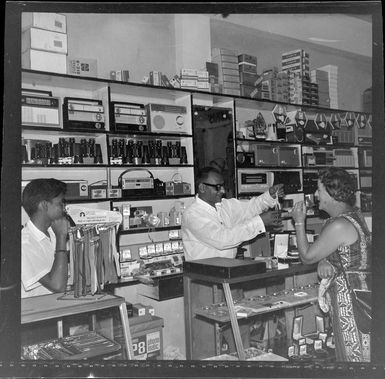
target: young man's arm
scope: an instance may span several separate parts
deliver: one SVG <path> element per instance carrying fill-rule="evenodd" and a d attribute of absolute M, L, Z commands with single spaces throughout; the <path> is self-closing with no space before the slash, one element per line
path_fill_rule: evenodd
<path fill-rule="evenodd" d="M 39 281 L 42 285 L 48 289 L 53 292 L 64 292 L 67 283 L 68 277 L 68 251 L 66 250 L 66 246 L 68 230 L 68 222 L 66 218 L 60 218 L 62 219 L 55 220 L 52 225 L 52 228 L 55 233 L 56 237 L 56 243 L 55 256 L 51 271 L 41 278 Z"/>

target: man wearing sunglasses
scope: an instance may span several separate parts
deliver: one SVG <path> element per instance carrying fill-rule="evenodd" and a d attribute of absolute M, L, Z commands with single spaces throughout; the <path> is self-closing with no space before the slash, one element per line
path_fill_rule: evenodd
<path fill-rule="evenodd" d="M 197 188 L 197 194 L 194 201 L 184 212 L 182 216 L 182 239 L 184 247 L 184 253 L 186 261 L 216 257 L 235 258 L 238 246 L 242 243 L 251 239 L 264 232 L 266 226 L 279 227 L 283 225 L 278 211 L 268 211 L 268 209 L 275 206 L 278 202 L 278 197 L 284 196 L 283 184 L 271 186 L 264 194 L 244 202 L 234 198 L 226 199 L 222 197 L 225 193 L 223 174 L 213 167 L 205 167 L 199 174 L 196 180 Z M 226 325 L 222 327 L 221 340 L 221 352 L 235 352 L 235 342 L 230 325 Z M 247 319 L 240 322 L 240 332 L 244 348 L 250 347 L 250 323 Z M 212 294 L 210 288 L 201 288 L 199 294 L 199 299 L 195 299 L 195 306 L 212 301 Z M 235 287 L 231 291 L 234 299 L 243 298 L 243 289 Z M 202 329 L 206 327 L 204 322 L 195 320 Z M 217 296 L 223 296 L 223 292 L 219 291 Z"/>
<path fill-rule="evenodd" d="M 194 202 L 184 211 L 182 218 L 182 237 L 186 261 L 216 257 L 235 258 L 238 246 L 242 243 L 249 240 L 266 231 L 265 226 L 282 227 L 279 211 L 273 210 L 267 211 L 278 203 L 278 197 L 284 196 L 283 185 L 279 184 L 271 187 L 264 193 L 247 201 L 241 201 L 235 198 L 227 199 L 222 198 L 225 192 L 224 185 L 224 179 L 221 172 L 211 167 L 203 168 L 197 178 L 197 195 Z"/>

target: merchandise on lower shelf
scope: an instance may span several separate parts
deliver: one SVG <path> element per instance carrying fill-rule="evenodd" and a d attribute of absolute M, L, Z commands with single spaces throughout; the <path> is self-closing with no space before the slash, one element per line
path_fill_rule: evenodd
<path fill-rule="evenodd" d="M 85 333 L 47 341 L 22 347 L 22 359 L 45 360 L 74 360 L 91 358 L 116 352 L 121 349 L 121 345 L 118 343 L 106 338 L 95 332 L 91 331 Z"/>

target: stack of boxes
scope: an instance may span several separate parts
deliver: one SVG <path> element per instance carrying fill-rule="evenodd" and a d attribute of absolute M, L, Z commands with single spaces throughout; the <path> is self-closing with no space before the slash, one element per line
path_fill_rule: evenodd
<path fill-rule="evenodd" d="M 290 51 L 282 54 L 282 59 L 281 63 L 282 67 L 282 71 L 287 72 L 289 77 L 289 102 L 296 104 L 311 104 L 311 87 L 309 63 L 309 54 L 301 49 L 297 50 Z"/>
<path fill-rule="evenodd" d="M 66 16 L 61 14 L 51 13 L 26 12 L 22 14 L 22 68 L 43 71 L 67 74 L 67 52 Z"/>
<path fill-rule="evenodd" d="M 264 99 L 271 100 L 275 100 L 276 96 L 276 90 L 275 92 L 276 84 L 276 78 L 278 73 L 278 69 L 274 66 L 273 69 L 267 70 L 264 71 L 261 76 L 260 80 L 258 82 L 259 94 L 259 98 Z"/>
<path fill-rule="evenodd" d="M 212 48 L 212 62 L 218 64 L 218 81 L 221 86 L 222 84 L 222 93 L 231 95 L 240 96 L 240 84 L 238 64 L 238 56 L 234 51 L 226 49 L 220 48 Z"/>
<path fill-rule="evenodd" d="M 336 109 L 338 109 L 338 67 L 334 65 L 326 65 L 311 71 L 311 78 L 312 82 L 317 83 L 318 87 L 319 105 Z"/>
<path fill-rule="evenodd" d="M 209 72 L 206 70 L 189 69 L 183 68 L 180 73 L 180 88 L 195 90 L 209 91 L 210 89 L 209 76 Z"/>
<path fill-rule="evenodd" d="M 277 73 L 277 85 L 276 96 L 276 100 L 282 102 L 289 102 L 290 99 L 289 94 L 290 96 L 289 87 L 289 77 L 288 73 L 284 71 L 281 71 Z"/>
<path fill-rule="evenodd" d="M 241 96 L 248 97 L 255 97 L 257 93 L 256 86 L 257 81 L 259 77 L 257 74 L 257 57 L 246 54 L 238 55 L 238 62 L 240 85 L 240 92 Z"/>
<path fill-rule="evenodd" d="M 312 82 L 312 78 L 310 84 L 310 105 L 319 105 L 319 92 L 318 85 L 316 82 Z"/>
<path fill-rule="evenodd" d="M 264 71 L 261 76 L 258 80 L 258 87 L 259 91 L 258 96 L 259 98 L 266 99 L 274 101 L 287 102 L 289 101 L 289 76 L 287 72 L 283 71 L 278 71 L 278 67 L 273 67 L 272 69 Z"/>
<path fill-rule="evenodd" d="M 334 65 L 328 65 L 318 68 L 318 70 L 326 73 L 327 75 L 329 87 L 330 108 L 338 109 L 338 67 Z"/>
<path fill-rule="evenodd" d="M 218 64 L 210 62 L 206 62 L 206 69 L 208 73 L 208 77 L 210 89 L 211 92 L 216 93 L 221 93 L 222 91 L 222 87 L 219 83 L 219 75 Z"/>
<path fill-rule="evenodd" d="M 363 112 L 370 113 L 372 112 L 372 88 L 368 88 L 363 92 L 362 99 L 362 106 Z"/>
<path fill-rule="evenodd" d="M 311 81 L 314 86 L 315 83 L 318 87 L 318 105 L 322 107 L 326 107 L 329 108 L 330 106 L 329 87 L 329 82 L 327 73 L 318 69 L 315 69 L 311 71 Z"/>

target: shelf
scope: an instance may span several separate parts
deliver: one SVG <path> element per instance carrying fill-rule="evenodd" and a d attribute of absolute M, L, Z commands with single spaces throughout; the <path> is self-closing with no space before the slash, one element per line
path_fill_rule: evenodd
<path fill-rule="evenodd" d="M 88 297 L 74 299 L 68 298 L 58 299 L 63 296 L 63 293 L 52 294 L 26 298 L 21 298 L 21 324 L 23 324 L 56 318 L 68 316 L 81 313 L 98 311 L 99 310 L 122 305 L 122 298 L 117 296 L 105 293 L 100 295 L 96 295 L 92 298 Z"/>
<path fill-rule="evenodd" d="M 338 113 L 353 112 L 365 114 L 370 114 L 372 113 L 351 110 L 326 108 L 314 105 L 306 105 L 280 102 L 267 99 L 258 99 L 247 97 L 233 95 L 213 93 L 209 92 L 169 87 L 162 87 L 139 83 L 115 81 L 107 78 L 99 78 L 87 77 L 26 69 L 22 69 L 22 81 L 34 85 L 37 83 L 48 85 L 53 87 L 72 88 L 82 90 L 97 90 L 105 87 L 109 84 L 111 91 L 120 94 L 127 94 L 127 87 L 135 87 L 135 94 L 139 97 L 145 97 L 150 91 L 153 97 L 169 98 L 173 100 L 188 95 L 198 98 L 210 98 L 217 103 L 236 100 L 242 106 L 247 106 L 246 104 L 262 103 L 271 105 L 273 107 L 277 104 L 293 107 L 299 110 L 313 109 L 315 112 L 332 113 Z"/>
<path fill-rule="evenodd" d="M 50 134 L 56 134 L 58 133 L 67 134 L 71 136 L 80 136 L 86 134 L 88 135 L 86 136 L 96 136 L 103 135 L 109 133 L 111 133 L 107 130 L 88 129 L 78 130 L 71 130 L 60 128 L 52 127 L 38 126 L 26 125 L 22 125 L 22 129 L 23 131 L 34 132 L 44 132 Z"/>
<path fill-rule="evenodd" d="M 128 201 L 136 201 L 143 200 L 141 201 L 154 200 L 167 200 L 178 199 L 188 197 L 195 197 L 195 194 L 192 194 L 188 195 L 167 196 L 159 197 L 161 196 L 134 196 L 122 198 L 111 198 L 107 200 L 111 200 L 115 202 Z"/>
<path fill-rule="evenodd" d="M 33 70 L 26 69 L 22 69 L 22 84 L 27 83 L 35 86 L 37 83 L 43 85 L 55 87 L 65 88 L 69 87 L 73 89 L 80 90 L 96 91 L 106 87 L 108 80 L 101 79 L 74 75 L 61 74 L 57 73 Z"/>
<path fill-rule="evenodd" d="M 292 170 L 293 169 L 301 169 L 305 167 L 301 166 L 263 166 L 256 166 L 242 167 L 237 165 L 236 169 L 267 169 L 265 170 L 272 169 L 277 170 L 288 169 Z"/>
<path fill-rule="evenodd" d="M 192 138 L 193 136 L 192 134 L 184 133 L 186 134 L 180 133 L 162 133 L 146 132 L 142 132 L 134 131 L 136 132 L 118 131 L 109 131 L 108 133 L 111 138 L 115 135 L 121 137 L 126 135 L 132 137 L 137 137 L 143 139 L 145 138 L 142 137 L 147 137 L 146 139 L 173 139 L 178 140 L 182 138 Z"/>
<path fill-rule="evenodd" d="M 272 278 L 276 278 L 292 276 L 298 274 L 303 274 L 313 272 L 317 270 L 317 264 L 306 265 L 304 264 L 296 264 L 289 267 L 290 268 L 280 269 L 268 270 L 264 273 L 257 274 L 238 277 L 239 278 L 223 279 L 221 278 L 188 272 L 184 269 L 184 275 L 192 279 L 193 280 L 202 281 L 210 283 L 227 283 L 231 284 L 236 283 L 241 283 L 247 281 L 259 280 L 263 279 Z"/>
<path fill-rule="evenodd" d="M 38 168 L 36 167 L 43 168 L 66 168 L 70 169 L 77 168 L 75 169 L 88 168 L 97 168 L 95 169 L 102 168 L 106 168 L 110 167 L 109 165 L 105 164 L 36 164 L 32 164 L 26 163 L 21 165 L 24 168 Z"/>
<path fill-rule="evenodd" d="M 279 141 L 275 140 L 272 141 L 268 140 L 260 140 L 248 138 L 236 138 L 236 142 L 245 142 L 254 143 L 269 144 L 288 145 L 303 145 L 302 143 L 296 142 Z"/>
<path fill-rule="evenodd" d="M 137 234 L 140 233 L 159 232 L 172 230 L 176 230 L 181 228 L 181 226 L 179 225 L 176 225 L 172 226 L 165 227 L 151 228 L 135 228 L 128 230 L 121 230 L 119 231 L 119 235 Z"/>
<path fill-rule="evenodd" d="M 360 169 L 357 167 L 353 167 L 337 166 L 332 166 L 321 165 L 317 166 L 304 166 L 303 169 L 306 170 L 316 170 L 325 169 L 331 167 L 337 167 L 342 168 L 348 170 L 356 170 Z"/>
<path fill-rule="evenodd" d="M 256 296 L 246 299 L 242 299 L 234 304 L 237 316 L 237 319 L 241 319 L 258 316 L 264 314 L 294 307 L 317 301 L 318 295 L 318 286 L 305 286 L 301 288 L 295 288 L 283 291 L 277 294 L 261 296 Z M 194 310 L 196 316 L 203 317 L 213 322 L 225 323 L 230 322 L 230 317 L 228 307 L 222 303 L 220 303 Z"/>
<path fill-rule="evenodd" d="M 132 169 L 139 168 L 150 168 L 163 169 L 179 167 L 180 168 L 191 168 L 195 166 L 191 164 L 167 165 L 159 165 L 143 164 L 139 165 L 127 164 L 122 165 L 118 164 L 111 164 L 113 165 L 108 165 L 108 167 L 113 168 L 121 168 L 125 169 L 132 168 Z"/>

